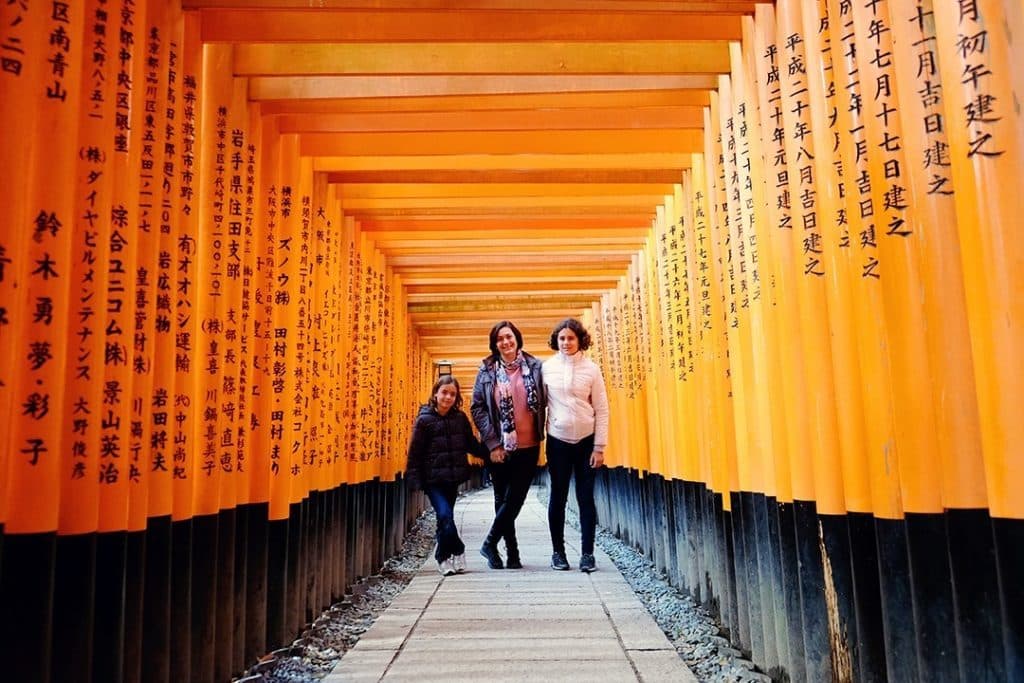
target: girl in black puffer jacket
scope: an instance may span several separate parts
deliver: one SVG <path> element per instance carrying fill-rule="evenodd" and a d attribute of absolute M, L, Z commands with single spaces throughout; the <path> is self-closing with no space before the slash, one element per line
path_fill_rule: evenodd
<path fill-rule="evenodd" d="M 422 406 L 415 422 L 407 456 L 406 475 L 411 486 L 423 490 L 428 497 L 436 513 L 437 523 L 435 559 L 441 574 L 448 575 L 465 572 L 465 546 L 458 534 L 453 512 L 459 485 L 468 479 L 471 472 L 466 453 L 487 458 L 488 450 L 475 438 L 468 417 L 461 411 L 462 399 L 459 384 L 454 377 L 447 375 L 441 377 L 435 382 L 427 405 Z"/>

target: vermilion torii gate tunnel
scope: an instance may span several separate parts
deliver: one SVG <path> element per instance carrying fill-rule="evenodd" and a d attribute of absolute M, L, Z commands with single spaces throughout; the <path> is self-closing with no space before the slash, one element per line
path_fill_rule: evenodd
<path fill-rule="evenodd" d="M 675 584 L 715 612 L 740 648 L 781 681 L 1024 681 L 1024 191 L 1024 6 L 1017 0 L 779 0 L 775 3 L 647 0 L 476 0 L 464 4 L 409 0 L 253 0 L 16 0 L 0 5 L 0 660 L 13 681 L 224 681 L 282 643 L 396 550 L 424 499 L 406 489 L 401 470 L 412 418 L 443 359 L 465 385 L 472 380 L 491 323 L 512 318 L 539 355 L 556 320 L 578 315 L 591 330 L 612 397 L 612 439 L 597 487 L 601 522 L 650 555 Z"/>

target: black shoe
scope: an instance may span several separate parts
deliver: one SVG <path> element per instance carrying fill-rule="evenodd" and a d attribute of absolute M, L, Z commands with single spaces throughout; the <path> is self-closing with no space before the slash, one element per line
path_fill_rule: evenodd
<path fill-rule="evenodd" d="M 593 554 L 586 553 L 588 554 L 582 554 L 579 565 L 580 571 L 588 573 L 592 572 L 596 570 L 596 562 Z"/>
<path fill-rule="evenodd" d="M 509 553 L 509 554 L 505 563 L 505 569 L 522 569 L 523 567 L 519 556 Z"/>
<path fill-rule="evenodd" d="M 485 542 L 480 549 L 480 555 L 487 559 L 489 568 L 494 569 L 504 569 L 504 564 L 502 559 L 496 548 L 492 545 Z"/>
<path fill-rule="evenodd" d="M 567 570 L 571 568 L 566 558 L 564 553 L 556 552 L 552 554 L 550 567 L 555 570 Z"/>

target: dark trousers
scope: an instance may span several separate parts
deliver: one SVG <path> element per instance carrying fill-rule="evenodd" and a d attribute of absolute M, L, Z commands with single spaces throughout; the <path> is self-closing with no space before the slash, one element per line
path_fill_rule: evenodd
<path fill-rule="evenodd" d="M 515 523 L 527 496 L 534 477 L 539 456 L 539 445 L 508 452 L 505 463 L 487 463 L 494 488 L 495 508 L 495 517 L 486 541 L 494 544 L 501 538 L 505 538 L 507 551 L 515 556 L 518 552 Z"/>
<path fill-rule="evenodd" d="M 595 469 L 590 466 L 590 458 L 593 451 L 594 439 L 592 435 L 574 444 L 559 440 L 548 434 L 547 456 L 550 485 L 548 519 L 553 551 L 565 554 L 564 536 L 565 512 L 571 478 L 575 475 L 575 494 L 579 512 L 581 531 L 581 554 L 593 554 L 597 517 L 594 494 Z"/>
<path fill-rule="evenodd" d="M 435 511 L 437 528 L 436 533 L 437 546 L 435 552 L 435 558 L 439 563 L 453 556 L 460 555 L 465 552 L 465 546 L 459 535 L 454 519 L 454 507 L 458 492 L 458 484 L 451 483 L 427 484 L 424 490 Z"/>

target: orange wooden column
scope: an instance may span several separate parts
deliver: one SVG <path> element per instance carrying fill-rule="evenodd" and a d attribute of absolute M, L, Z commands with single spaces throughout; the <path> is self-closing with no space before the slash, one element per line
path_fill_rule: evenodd
<path fill-rule="evenodd" d="M 177 317 L 178 240 L 182 215 L 181 184 L 182 161 L 179 129 L 182 116 L 182 58 L 183 20 L 180 12 L 165 7 L 160 35 L 164 76 L 161 84 L 164 126 L 153 134 L 163 145 L 162 163 L 155 168 L 157 183 L 154 202 L 157 206 L 158 253 L 157 268 L 153 276 L 156 284 L 153 348 L 154 356 L 152 398 L 151 479 L 149 489 L 149 516 L 154 517 L 170 517 L 173 512 L 175 421 L 176 329 Z"/>
<path fill-rule="evenodd" d="M 275 249 L 275 280 L 272 294 L 274 303 L 272 334 L 273 393 L 272 430 L 278 430 L 277 468 L 271 490 L 271 519 L 285 519 L 292 503 L 300 501 L 303 496 L 300 476 L 302 472 L 300 433 L 296 429 L 296 401 L 297 342 L 299 312 L 298 308 L 299 266 L 301 235 L 299 196 L 301 191 L 297 135 L 282 135 L 280 145 L 280 182 L 277 198 L 278 220 Z"/>
<path fill-rule="evenodd" d="M 12 219 L 20 220 L 4 236 L 5 243 L 13 234 L 22 234 L 20 253 L 4 253 L 5 280 L 9 272 L 17 289 L 6 302 L 13 317 L 6 320 L 0 334 L 11 335 L 8 361 L 13 369 L 4 371 L 9 386 L 11 423 L 2 438 L 8 466 L 2 476 L 7 480 L 6 534 L 49 532 L 57 530 L 64 427 L 64 403 L 67 360 L 64 350 L 71 322 L 69 315 L 69 290 L 75 274 L 72 247 L 76 236 L 75 197 L 64 188 L 75 185 L 80 175 L 76 146 L 79 128 L 83 49 L 82 40 L 83 10 L 41 14 L 21 7 L 14 19 L 17 34 L 24 37 L 24 64 L 38 59 L 40 65 L 27 67 L 25 75 L 39 78 L 32 88 L 10 104 L 24 106 L 24 115 L 35 117 L 32 124 L 37 138 L 32 149 L 38 163 L 20 171 L 28 177 L 25 185 L 15 181 L 14 187 L 24 187 L 25 199 L 14 199 Z"/>
<path fill-rule="evenodd" d="M 1018 39 L 1024 30 L 1024 10 L 1019 3 L 980 0 L 955 4 L 932 3 L 934 25 L 943 108 L 929 119 L 933 126 L 940 122 L 947 134 L 949 167 L 952 177 L 980 421 L 988 507 L 995 546 L 994 560 L 998 576 L 1006 577 L 1024 574 L 1024 562 L 1016 550 L 1021 544 L 1024 504 L 1019 492 L 1024 481 L 1024 430 L 1019 411 L 1024 384 L 1024 366 L 1020 353 L 1024 331 L 1024 237 L 1021 230 L 1024 201 L 1019 180 L 1024 172 L 1024 119 L 1019 105 L 1024 86 Z M 1005 676 L 1010 679 L 1024 675 L 1024 646 L 1019 635 L 1024 631 L 1024 599 L 1013 583 L 998 582 Z M 977 613 L 982 618 L 995 611 L 994 599 L 973 600 L 962 592 L 983 586 L 991 574 L 978 559 L 988 558 L 980 517 L 975 524 L 954 527 L 961 545 L 971 549 L 958 568 L 960 601 L 970 605 L 991 605 Z M 993 648 L 985 650 L 987 662 L 995 659 Z M 967 656 L 980 650 L 969 646 L 963 651 Z M 961 629 L 968 637 L 979 628 Z M 1000 675 L 998 667 L 992 664 L 995 677 Z"/>
<path fill-rule="evenodd" d="M 23 166 L 25 159 L 35 158 L 30 153 L 40 120 L 37 112 L 42 103 L 36 85 L 42 81 L 44 62 L 39 47 L 45 14 L 42 7 L 25 8 L 20 5 L 5 5 L 0 10 L 0 22 L 8 28 L 7 41 L 10 47 L 3 57 L 3 67 L 0 71 L 0 90 L 5 94 L 0 100 L 0 124 L 4 132 L 4 142 L 0 147 L 0 201 L 5 222 L 13 227 L 0 236 L 0 302 L 0 358 L 11 358 L 21 352 L 24 297 L 18 294 L 31 270 L 26 252 L 32 217 L 30 195 L 31 174 Z M 0 369 L 0 433 L 10 435 L 16 422 L 14 373 L 18 365 L 10 362 Z M 0 525 L 5 522 L 9 507 L 8 490 L 10 482 L 8 471 L 13 466 L 8 439 L 4 436 L 0 456 Z"/>
<path fill-rule="evenodd" d="M 276 118 L 266 116 L 253 121 L 254 130 L 259 130 L 255 239 L 254 248 L 256 257 L 253 290 L 253 342 L 252 405 L 253 417 L 250 435 L 252 459 L 250 466 L 251 502 L 256 503 L 269 503 L 269 519 L 280 519 L 288 514 L 270 502 L 276 498 L 273 492 L 283 478 L 280 465 L 282 448 L 280 426 L 274 415 L 277 398 L 274 369 L 274 290 L 276 282 L 276 252 L 278 237 L 278 210 L 279 164 L 280 144 L 276 126 Z"/>
<path fill-rule="evenodd" d="M 981 447 L 980 421 L 964 287 L 964 269 L 961 260 L 954 185 L 939 67 L 940 57 L 934 23 L 925 12 L 925 5 L 910 7 L 889 3 L 892 41 L 900 47 L 892 52 L 905 159 L 903 170 L 913 210 L 908 217 L 920 266 L 920 278 L 924 286 L 923 305 L 928 328 L 937 332 L 925 336 L 936 424 L 936 449 L 940 456 L 942 501 L 945 508 L 984 508 L 987 503 Z"/>
<path fill-rule="evenodd" d="M 1024 500 L 1017 492 L 1024 481 L 1024 422 L 1018 418 L 1024 384 L 1024 369 L 1019 352 L 1024 336 L 1024 268 L 1024 238 L 1019 227 L 1024 210 L 1024 195 L 1014 181 L 1024 174 L 1024 122 L 1018 105 L 1022 84 L 1018 55 L 1011 42 L 1022 23 L 1020 8 L 1011 3 L 980 0 L 951 6 L 932 3 L 943 100 L 941 113 L 932 114 L 933 126 L 940 120 L 948 137 L 948 157 L 955 191 L 954 195 L 975 372 L 989 506 L 993 516 L 1018 520 L 1024 518 Z"/>
<path fill-rule="evenodd" d="M 199 256 L 199 143 L 198 136 L 202 119 L 199 97 L 202 72 L 202 48 L 198 37 L 199 25 L 197 13 L 184 13 L 181 51 L 181 116 L 179 129 L 180 167 L 177 172 L 180 184 L 180 217 L 176 237 L 175 316 L 174 320 L 175 350 L 174 439 L 172 476 L 173 480 L 173 519 L 178 520 L 190 519 L 194 513 L 198 482 L 197 455 L 198 439 L 194 424 L 201 409 L 195 387 L 199 371 L 196 349 L 198 344 L 199 314 L 198 304 Z"/>
<path fill-rule="evenodd" d="M 716 432 L 714 457 L 716 490 L 723 495 L 723 510 L 732 511 L 731 494 L 739 488 L 739 473 L 737 461 L 741 447 L 737 440 L 740 434 L 736 427 L 735 380 L 732 368 L 736 338 L 730 339 L 729 329 L 738 322 L 732 296 L 734 291 L 728 268 L 727 240 L 728 236 L 726 193 L 722 179 L 722 162 L 723 152 L 718 103 L 712 96 L 712 106 L 705 109 L 705 127 L 708 132 L 705 138 L 705 152 L 700 164 L 706 191 L 709 238 L 709 262 L 712 284 L 712 296 L 718 305 L 717 309 L 713 309 L 712 328 L 715 333 L 713 390 L 716 397 L 713 416 Z M 696 172 L 698 162 L 695 157 L 693 167 Z"/>
<path fill-rule="evenodd" d="M 782 101 L 781 105 L 785 132 L 794 247 L 800 255 L 795 264 L 798 270 L 794 280 L 800 314 L 800 340 L 806 368 L 805 389 L 814 400 L 808 401 L 812 471 L 814 475 L 814 496 L 819 514 L 843 514 L 846 510 L 843 496 L 833 375 L 833 366 L 825 285 L 827 276 L 823 255 L 822 219 L 818 202 L 818 179 L 815 174 L 812 146 L 814 132 L 810 127 L 811 121 L 808 98 L 805 49 L 802 33 L 800 3 L 784 2 L 776 6 L 777 34 Z"/>
<path fill-rule="evenodd" d="M 758 232 L 764 274 L 761 281 L 772 281 L 773 317 L 776 331 L 774 343 L 778 351 L 782 422 L 777 429 L 785 436 L 774 462 L 778 501 L 791 504 L 795 497 L 806 500 L 813 490 L 808 469 L 802 462 L 794 466 L 793 460 L 809 436 L 807 396 L 804 390 L 806 369 L 799 345 L 791 338 L 794 331 L 799 329 L 799 312 L 795 288 L 797 249 L 791 234 L 793 230 L 784 124 L 782 114 L 782 95 L 774 12 L 766 5 L 757 6 L 752 42 L 752 81 L 756 83 L 760 137 L 765 165 L 766 223 L 763 234 Z"/>
<path fill-rule="evenodd" d="M 139 146 L 137 174 L 139 187 L 136 262 L 131 288 L 132 318 L 132 371 L 130 464 L 127 472 L 132 484 L 129 497 L 128 531 L 146 530 L 150 509 L 149 500 L 153 466 L 153 440 L 154 378 L 155 369 L 162 360 L 155 354 L 158 287 L 157 273 L 160 267 L 162 185 L 160 176 L 166 149 L 155 141 L 164 133 L 167 125 L 166 106 L 167 72 L 165 68 L 166 52 L 163 28 L 165 5 L 151 0 L 145 5 L 145 17 L 137 17 L 144 29 L 139 31 L 138 53 L 133 65 L 133 80 L 138 92 L 138 107 L 132 114 L 139 122 L 132 127 L 133 143 Z M 149 116 L 140 116 L 139 112 L 148 112 Z M 128 667 L 136 666 L 133 660 Z"/>
<path fill-rule="evenodd" d="M 312 267 L 316 257 L 315 246 L 311 233 L 312 225 L 313 173 L 311 160 L 301 157 L 297 159 L 298 165 L 298 185 L 293 195 L 296 226 L 295 238 L 293 242 L 294 255 L 297 260 L 297 280 L 295 284 L 296 326 L 294 331 L 296 348 L 296 362 L 294 392 L 291 398 L 291 411 L 297 447 L 296 453 L 300 466 L 298 496 L 294 487 L 292 502 L 300 502 L 307 499 L 314 486 L 316 474 L 315 453 L 316 449 L 315 428 L 316 421 L 311 411 L 311 399 L 316 390 L 318 380 L 313 373 L 313 337 L 312 322 L 314 310 L 313 297 Z"/>
<path fill-rule="evenodd" d="M 758 438 L 765 443 L 757 467 L 757 475 L 761 489 L 769 497 L 778 500 L 777 459 L 788 457 L 784 409 L 781 402 L 772 399 L 783 387 L 777 311 L 781 298 L 777 283 L 774 277 L 774 257 L 769 232 L 773 223 L 773 214 L 769 206 L 767 179 L 771 173 L 761 132 L 761 116 L 756 74 L 753 17 L 747 17 L 743 23 L 744 44 L 730 47 L 733 86 L 737 105 L 735 114 L 739 120 L 741 167 L 744 171 L 741 193 L 747 222 L 746 235 L 746 266 L 750 272 L 752 342 L 755 347 L 755 380 L 757 407 Z"/>
<path fill-rule="evenodd" d="M 238 268 L 237 279 L 240 285 L 237 320 L 238 354 L 235 433 L 236 445 L 236 503 L 247 505 L 253 503 L 252 488 L 255 465 L 252 444 L 252 427 L 254 412 L 254 321 L 256 314 L 258 289 L 261 284 L 257 271 L 259 196 L 258 154 L 259 146 L 259 106 L 253 105 L 254 113 L 246 101 L 246 85 L 244 79 L 235 79 L 231 108 L 232 142 L 232 223 L 240 223 L 236 228 L 233 224 L 229 231 L 237 243 L 237 251 L 234 255 L 229 250 L 229 275 L 235 276 L 234 269 Z"/>
<path fill-rule="evenodd" d="M 75 212 L 79 200 L 73 192 L 81 173 L 77 155 L 84 62 L 83 6 L 13 3 L 0 10 L 4 27 L 0 53 L 0 86 L 5 103 L 0 106 L 0 124 L 13 124 L 2 132 L 0 160 L 10 165 L 1 172 L 6 183 L 11 172 L 24 175 L 4 187 L 0 212 L 0 267 L 4 271 L 0 288 L 0 342 L 5 367 L 0 374 L 0 510 L 3 533 L 3 570 L 0 576 L 0 654 L 11 666 L 5 675 L 17 681 L 51 677 L 54 633 L 65 636 L 63 591 L 55 592 L 69 574 L 58 571 L 58 551 L 64 544 L 53 533 L 58 530 L 61 483 L 68 418 L 65 412 L 67 354 L 65 350 L 71 327 L 69 299 L 75 271 L 73 245 L 81 239 Z M 11 138 L 11 134 L 28 136 L 25 143 Z"/>
<path fill-rule="evenodd" d="M 680 475 L 685 481 L 709 483 L 702 474 L 700 457 L 702 432 L 700 423 L 698 365 L 702 363 L 700 339 L 701 303 L 699 296 L 700 273 L 698 269 L 696 223 L 691 172 L 686 170 L 674 193 L 679 219 L 675 245 L 670 245 L 674 253 L 669 257 L 673 272 L 678 274 L 681 291 L 677 304 L 675 291 L 670 306 L 670 315 L 675 325 L 671 342 L 675 365 L 675 375 L 681 382 L 683 440 L 681 440 L 682 458 L 680 465 Z"/>
<path fill-rule="evenodd" d="M 659 443 L 655 454 L 661 455 L 660 472 L 667 478 L 678 478 L 682 455 L 681 436 L 677 436 L 676 421 L 670 418 L 681 402 L 675 370 L 673 321 L 670 309 L 673 294 L 669 247 L 670 239 L 676 242 L 678 226 L 674 196 L 666 195 L 663 204 L 657 207 L 649 249 L 648 266 L 652 279 L 650 290 L 650 307 L 653 321 L 651 354 L 654 362 L 654 389 L 648 393 L 648 410 L 657 417 Z M 675 291 L 681 299 L 682 293 L 678 287 Z"/>
<path fill-rule="evenodd" d="M 79 157 L 75 185 L 74 234 L 68 327 L 66 391 L 63 410 L 65 415 L 60 478 L 60 534 L 95 533 L 98 524 L 100 415 L 103 392 L 105 337 L 103 326 L 107 274 L 106 269 L 110 246 L 111 150 L 114 121 L 114 64 L 107 59 L 100 64 L 88 59 L 83 61 L 82 99 L 94 98 L 79 121 L 79 146 L 87 152 Z M 99 6 L 91 3 L 84 9 L 91 14 Z"/>
<path fill-rule="evenodd" d="M 807 138 L 814 158 L 814 172 L 817 183 L 817 204 L 821 227 L 821 249 L 826 274 L 825 285 L 836 398 L 838 448 L 841 466 L 845 507 L 847 511 L 866 513 L 872 510 L 864 438 L 863 397 L 861 391 L 855 320 L 853 305 L 854 283 L 850 270 L 851 260 L 848 255 L 852 248 L 846 206 L 842 198 L 844 193 L 842 165 L 835 162 L 840 142 L 831 45 L 828 31 L 820 29 L 827 17 L 826 3 L 821 0 L 813 10 L 807 5 L 802 13 L 802 33 L 807 74 L 810 134 Z"/>
<path fill-rule="evenodd" d="M 831 45 L 839 126 L 840 153 L 842 157 L 846 216 L 849 226 L 850 249 L 846 254 L 850 262 L 849 272 L 853 282 L 855 326 L 864 342 L 858 344 L 865 427 L 865 446 L 869 464 L 872 510 L 876 516 L 898 520 L 902 515 L 898 462 L 890 453 L 895 440 L 892 404 L 893 400 L 884 314 L 883 293 L 880 284 L 878 238 L 872 219 L 871 177 L 865 151 L 863 99 L 851 16 L 839 14 L 839 3 L 828 5 L 831 33 L 835 38 Z"/>
<path fill-rule="evenodd" d="M 197 412 L 194 428 L 197 441 L 196 462 L 196 515 L 208 516 L 220 512 L 222 496 L 229 507 L 233 501 L 233 478 L 230 460 L 224 463 L 221 443 L 223 387 L 225 374 L 223 351 L 228 306 L 225 274 L 227 249 L 226 200 L 226 169 L 227 119 L 230 102 L 231 79 L 228 66 L 231 56 L 230 46 L 203 45 L 202 80 L 200 84 L 201 122 L 199 133 L 198 242 L 196 292 L 197 334 L 195 352 L 198 373 L 195 396 Z"/>
<path fill-rule="evenodd" d="M 358 455 L 357 425 L 358 417 L 358 399 L 357 376 L 355 364 L 357 351 L 354 339 L 357 322 L 357 298 L 358 284 L 361 274 L 358 266 L 357 239 L 358 228 L 352 216 L 342 216 L 340 248 L 342 261 L 340 272 L 343 289 L 341 293 L 344 304 L 341 321 L 341 353 L 342 365 L 341 372 L 343 432 L 344 483 L 352 483 L 356 482 Z"/>

